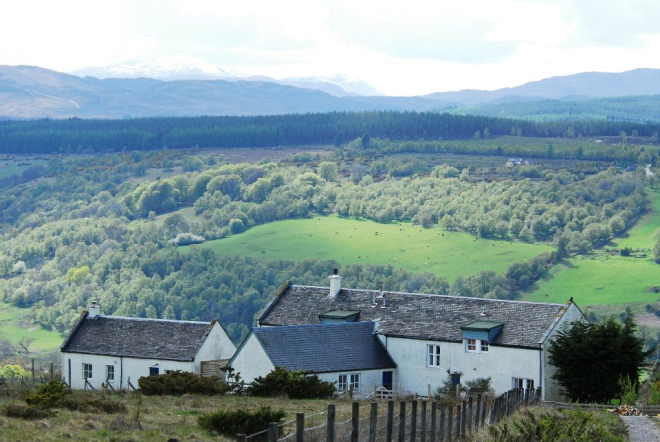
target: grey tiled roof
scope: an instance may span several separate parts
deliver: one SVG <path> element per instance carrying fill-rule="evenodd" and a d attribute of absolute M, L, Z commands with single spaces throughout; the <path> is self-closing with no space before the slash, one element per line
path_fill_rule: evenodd
<path fill-rule="evenodd" d="M 372 307 L 373 290 L 341 289 L 335 299 L 328 298 L 330 288 L 289 285 L 265 308 L 259 320 L 262 325 L 275 325 L 314 324 L 319 322 L 318 315 L 331 310 L 361 310 L 358 321 L 375 321 L 378 333 L 390 336 L 397 336 L 418 339 L 458 342 L 462 340 L 461 327 L 479 320 L 500 321 L 505 322 L 502 330 L 492 344 L 506 346 L 537 348 L 547 332 L 564 312 L 569 305 L 433 295 L 393 292 L 385 292 L 386 307 Z M 480 314 L 487 308 L 486 317 Z"/>
<path fill-rule="evenodd" d="M 61 352 L 66 352 L 165 360 L 192 361 L 198 352 L 215 323 L 186 321 L 180 321 L 102 316 L 91 319 L 84 313 L 61 348 Z"/>
<path fill-rule="evenodd" d="M 358 322 L 352 323 L 326 324 L 254 328 L 253 332 L 261 343 L 274 365 L 292 370 L 312 371 L 318 373 L 390 368 L 396 368 L 395 364 L 374 333 L 374 322 Z"/>

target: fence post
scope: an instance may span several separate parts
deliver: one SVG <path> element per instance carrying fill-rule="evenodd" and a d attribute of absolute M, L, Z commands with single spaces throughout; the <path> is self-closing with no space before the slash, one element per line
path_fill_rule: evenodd
<path fill-rule="evenodd" d="M 498 409 L 498 398 L 494 398 L 491 404 L 491 408 L 489 416 L 489 425 L 493 425 L 495 422 L 496 417 Z"/>
<path fill-rule="evenodd" d="M 406 403 L 403 401 L 401 401 L 400 404 L 399 425 L 399 429 L 398 442 L 405 442 L 405 435 Z"/>
<path fill-rule="evenodd" d="M 461 426 L 460 433 L 461 437 L 465 437 L 466 432 L 467 416 L 467 403 L 464 399 L 464 401 L 462 401 L 462 411 Z"/>
<path fill-rule="evenodd" d="M 269 422 L 268 433 L 268 442 L 277 442 L 278 440 L 278 425 L 280 425 L 276 422 L 271 422 L 270 424 Z"/>
<path fill-rule="evenodd" d="M 427 384 L 428 388 L 428 395 L 427 397 L 430 402 L 432 396 L 431 393 L 431 384 Z"/>
<path fill-rule="evenodd" d="M 434 400 L 431 405 L 431 412 L 430 433 L 430 442 L 435 442 L 436 440 L 436 431 L 437 425 L 436 427 L 437 408 L 437 404 Z"/>
<path fill-rule="evenodd" d="M 373 399 L 376 400 L 377 398 L 377 384 L 378 383 L 374 382 L 373 387 Z"/>
<path fill-rule="evenodd" d="M 388 400 L 387 405 L 387 412 L 386 435 L 386 442 L 392 442 L 393 425 L 394 415 L 394 400 Z"/>
<path fill-rule="evenodd" d="M 236 438 L 236 442 L 246 442 L 246 435 L 244 434 L 237 434 Z"/>
<path fill-rule="evenodd" d="M 468 434 L 472 434 L 473 416 L 473 398 L 471 395 L 468 399 L 468 411 L 467 424 L 467 428 Z"/>
<path fill-rule="evenodd" d="M 304 442 L 305 422 L 305 414 L 303 413 L 297 413 L 296 416 L 296 442 Z"/>
<path fill-rule="evenodd" d="M 480 427 L 483 428 L 485 427 L 485 422 L 487 406 L 488 398 L 487 396 L 484 396 L 483 401 L 482 409 L 480 419 Z M 492 402 L 491 400 L 491 404 L 492 406 Z"/>
<path fill-rule="evenodd" d="M 440 412 L 439 434 L 440 436 L 439 440 L 442 442 L 445 440 L 445 405 L 441 405 Z"/>
<path fill-rule="evenodd" d="M 400 400 L 403 396 L 402 388 L 402 384 L 403 383 L 399 382 L 398 389 L 398 396 Z"/>
<path fill-rule="evenodd" d="M 481 408 L 482 394 L 478 394 L 477 397 L 476 407 L 475 420 L 475 430 L 479 430 L 480 426 Z"/>
<path fill-rule="evenodd" d="M 375 401 L 371 403 L 370 417 L 369 440 L 369 442 L 376 442 L 377 424 L 378 413 L 377 409 L 378 405 Z"/>
<path fill-rule="evenodd" d="M 417 400 L 413 400 L 411 404 L 411 427 L 410 440 L 411 442 L 415 442 L 416 438 L 416 434 L 417 414 Z"/>
<path fill-rule="evenodd" d="M 427 401 L 423 400 L 421 402 L 421 409 L 420 430 L 420 441 L 422 442 L 426 442 L 426 423 L 427 405 Z"/>
<path fill-rule="evenodd" d="M 449 405 L 448 410 L 448 415 L 447 436 L 447 440 L 450 442 L 452 441 L 453 423 L 453 407 Z"/>
<path fill-rule="evenodd" d="M 456 422 L 456 433 L 457 439 L 459 439 L 461 434 L 461 405 L 457 405 Z"/>
<path fill-rule="evenodd" d="M 333 404 L 328 405 L 327 420 L 327 427 L 326 442 L 334 442 L 335 436 L 335 405 Z"/>
<path fill-rule="evenodd" d="M 350 437 L 351 442 L 358 442 L 359 430 L 359 402 L 353 402 L 352 407 L 352 412 L 351 435 L 351 439 Z"/>

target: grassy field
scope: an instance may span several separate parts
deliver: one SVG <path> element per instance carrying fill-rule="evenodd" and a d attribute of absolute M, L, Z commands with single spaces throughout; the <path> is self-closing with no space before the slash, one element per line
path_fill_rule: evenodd
<path fill-rule="evenodd" d="M 29 314 L 29 309 L 23 309 L 0 303 L 0 339 L 7 339 L 16 345 L 23 337 L 35 339 L 30 346 L 30 351 L 37 352 L 45 352 L 57 349 L 62 343 L 64 339 L 60 333 L 43 329 L 37 325 L 33 323 L 32 319 L 27 317 Z"/>
<path fill-rule="evenodd" d="M 405 223 L 382 224 L 371 221 L 347 219 L 331 216 L 281 221 L 255 227 L 241 234 L 191 247 L 209 247 L 217 253 L 231 255 L 245 255 L 267 260 L 288 259 L 292 260 L 319 259 L 337 260 L 342 266 L 359 263 L 385 265 L 391 264 L 414 273 L 431 272 L 452 281 L 459 276 L 468 276 L 483 270 L 493 270 L 501 274 L 512 263 L 529 259 L 552 248 L 547 245 L 535 245 L 516 242 L 496 241 L 477 239 L 468 234 L 444 231 L 438 228 L 426 229 Z"/>
<path fill-rule="evenodd" d="M 197 424 L 197 416 L 203 413 L 213 412 L 220 409 L 255 408 L 261 405 L 268 405 L 275 409 L 283 408 L 287 414 L 285 420 L 286 424 L 280 430 L 280 434 L 289 434 L 295 430 L 295 414 L 303 411 L 306 415 L 306 429 L 325 423 L 327 406 L 331 402 L 324 400 L 290 400 L 283 398 L 258 398 L 239 396 L 206 397 L 191 395 L 186 395 L 179 397 L 155 397 L 143 396 L 143 405 L 141 411 L 141 430 L 122 429 L 121 420 L 122 415 L 104 414 L 93 414 L 59 409 L 54 417 L 32 421 L 27 421 L 5 417 L 0 413 L 0 441 L 32 440 L 51 441 L 68 440 L 91 441 L 164 441 L 168 440 L 223 441 L 234 441 L 235 437 L 226 437 L 206 430 Z M 351 409 L 351 401 L 331 401 L 336 404 L 336 419 L 338 423 L 350 419 Z M 122 401 L 127 405 L 128 411 L 124 417 L 129 423 L 135 408 L 136 399 L 133 394 L 111 395 L 110 399 Z M 10 403 L 22 403 L 21 399 L 0 397 L 0 409 Z M 361 416 L 369 416 L 369 401 L 363 401 L 360 410 Z M 345 425 L 336 427 L 343 431 Z M 81 392 L 73 394 L 91 394 Z"/>
<path fill-rule="evenodd" d="M 650 291 L 650 287 L 660 287 L 660 266 L 649 257 L 645 258 L 614 256 L 598 250 L 593 254 L 569 260 L 553 269 L 549 278 L 539 281 L 537 290 L 524 295 L 525 299 L 536 301 L 563 302 L 572 295 L 579 306 L 618 305 L 630 304 L 639 303 L 647 304 L 660 301 L 660 294 Z M 634 249 L 649 250 L 655 241 L 650 237 L 660 226 L 660 192 L 649 191 L 652 202 L 651 211 L 641 218 L 639 222 L 623 237 L 616 239 L 612 245 L 617 248 L 630 247 Z"/>
<path fill-rule="evenodd" d="M 651 237 L 654 232 L 660 228 L 660 192 L 647 189 L 651 199 L 650 211 L 642 217 L 634 227 L 629 231 L 627 236 L 617 239 L 614 243 L 617 248 L 629 247 L 633 249 L 649 249 L 653 246 L 654 241 Z"/>
<path fill-rule="evenodd" d="M 46 161 L 40 160 L 28 159 L 24 159 L 17 157 L 16 159 L 12 158 L 4 159 L 0 160 L 0 178 L 2 178 L 13 175 L 19 175 L 27 168 L 39 165 L 46 165 Z"/>
<path fill-rule="evenodd" d="M 603 253 L 578 259 L 571 259 L 565 264 L 557 266 L 552 270 L 549 278 L 538 282 L 538 289 L 530 293 L 524 294 L 524 299 L 542 302 L 564 302 L 572 296 L 580 307 L 598 305 L 641 303 L 652 303 L 660 301 L 660 293 L 649 292 L 650 287 L 660 286 L 660 267 L 649 259 L 642 259 L 630 257 L 610 256 Z"/>

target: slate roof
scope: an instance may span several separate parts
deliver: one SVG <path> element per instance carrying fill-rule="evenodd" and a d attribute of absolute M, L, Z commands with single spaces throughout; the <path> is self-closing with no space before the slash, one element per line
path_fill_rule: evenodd
<path fill-rule="evenodd" d="M 375 321 L 378 334 L 415 339 L 457 342 L 463 341 L 461 327 L 483 320 L 504 322 L 504 326 L 491 345 L 531 348 L 538 349 L 548 333 L 567 309 L 569 304 L 538 303 L 465 297 L 394 292 L 385 292 L 386 307 L 382 308 L 380 299 L 378 307 L 372 308 L 373 290 L 342 289 L 334 299 L 328 297 L 330 288 L 293 285 L 288 284 L 283 287 L 271 303 L 266 306 L 258 321 L 263 325 L 317 324 L 319 314 L 333 310 L 361 310 L 357 321 Z M 486 308 L 486 316 L 481 315 Z"/>
<path fill-rule="evenodd" d="M 375 334 L 373 322 L 357 322 L 353 323 L 325 324 L 254 328 L 252 331 L 275 366 L 285 368 L 291 371 L 299 370 L 320 373 L 395 368 L 395 364 Z"/>
<path fill-rule="evenodd" d="M 215 322 L 202 322 L 133 318 L 109 316 L 98 316 L 93 319 L 88 319 L 85 311 L 61 348 L 61 352 L 79 353 L 151 359 L 183 361 L 192 361 L 209 334 Z"/>

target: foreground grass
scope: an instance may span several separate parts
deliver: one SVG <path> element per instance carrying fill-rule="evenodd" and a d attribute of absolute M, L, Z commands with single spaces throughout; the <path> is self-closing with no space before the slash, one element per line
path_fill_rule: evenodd
<path fill-rule="evenodd" d="M 280 221 L 254 227 L 244 233 L 194 246 L 208 248 L 219 254 L 234 255 L 245 255 L 266 260 L 292 260 L 321 259 L 336 260 L 342 265 L 358 264 L 379 265 L 391 265 L 415 273 L 430 272 L 452 281 L 459 276 L 468 276 L 484 270 L 492 270 L 498 273 L 504 272 L 513 263 L 529 259 L 543 252 L 552 250 L 551 246 L 513 242 L 476 239 L 469 234 L 445 231 L 438 228 L 426 229 L 406 223 L 383 224 L 364 220 L 345 219 L 334 216 Z"/>
<path fill-rule="evenodd" d="M 54 441 L 64 439 L 86 441 L 114 440 L 131 441 L 164 441 L 174 437 L 179 440 L 214 441 L 220 440 L 229 441 L 235 440 L 204 429 L 197 424 L 197 416 L 203 413 L 215 412 L 221 409 L 254 408 L 264 405 L 284 409 L 287 414 L 285 421 L 292 422 L 283 427 L 286 434 L 294 430 L 295 422 L 295 413 L 300 412 L 306 413 L 307 427 L 324 423 L 327 415 L 311 416 L 326 411 L 329 403 L 337 404 L 337 422 L 350 419 L 351 403 L 347 401 L 303 400 L 290 400 L 283 398 L 259 398 L 234 396 L 207 397 L 186 395 L 179 397 L 142 397 L 143 403 L 140 416 L 142 429 L 134 429 L 122 428 L 121 420 L 130 422 L 136 409 L 136 397 L 132 394 L 111 394 L 109 398 L 123 402 L 129 407 L 126 415 L 94 414 L 65 410 L 57 410 L 54 417 L 33 421 L 9 418 L 0 415 L 0 441 L 31 440 Z M 19 398 L 0 397 L 0 410 L 10 403 L 23 403 Z M 361 410 L 361 415 L 368 415 L 369 402 L 364 402 Z M 74 394 L 91 394 L 82 392 L 74 392 Z"/>
<path fill-rule="evenodd" d="M 588 442 L 594 441 L 609 442 L 626 442 L 627 438 L 627 430 L 618 415 L 600 410 L 577 409 L 569 410 L 558 410 L 541 406 L 524 408 L 483 432 L 478 433 L 472 440 L 482 442 L 527 441 Z"/>
<path fill-rule="evenodd" d="M 45 352 L 57 349 L 62 344 L 64 337 L 58 332 L 43 329 L 34 323 L 30 315 L 30 310 L 16 307 L 4 303 L 0 303 L 0 339 L 4 339 L 9 340 L 12 344 L 17 345 L 20 340 L 24 338 L 30 338 L 35 340 L 29 346 L 31 352 Z"/>

